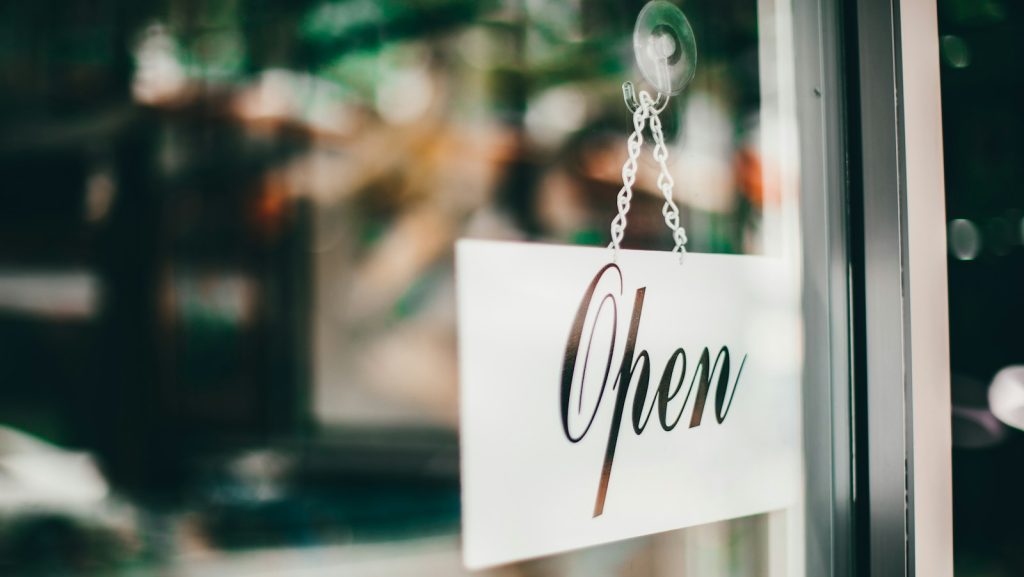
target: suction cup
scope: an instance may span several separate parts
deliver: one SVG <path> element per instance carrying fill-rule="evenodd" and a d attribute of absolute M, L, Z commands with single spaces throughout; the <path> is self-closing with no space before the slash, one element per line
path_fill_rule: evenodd
<path fill-rule="evenodd" d="M 670 95 L 678 94 L 692 79 L 696 70 L 697 58 L 696 44 L 692 28 L 680 9 L 664 0 L 655 0 L 645 5 L 638 17 L 634 29 L 633 40 L 635 56 L 641 73 L 648 83 L 663 94 Z"/>

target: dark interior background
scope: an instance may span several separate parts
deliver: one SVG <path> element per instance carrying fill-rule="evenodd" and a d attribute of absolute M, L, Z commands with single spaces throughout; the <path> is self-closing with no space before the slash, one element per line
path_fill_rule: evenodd
<path fill-rule="evenodd" d="M 1024 7 L 1019 2 L 939 0 L 944 147 L 949 250 L 949 296 L 952 390 L 954 413 L 954 541 L 956 576 L 1024 576 L 1024 431 L 997 423 L 987 415 L 987 388 L 998 371 L 1009 366 L 1024 364 L 1024 149 L 1024 115 L 1020 106 L 1024 98 L 1024 60 Z"/>

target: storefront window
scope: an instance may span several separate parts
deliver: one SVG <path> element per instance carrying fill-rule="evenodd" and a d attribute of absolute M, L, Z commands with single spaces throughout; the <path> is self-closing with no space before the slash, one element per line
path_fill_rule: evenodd
<path fill-rule="evenodd" d="M 630 123 L 620 84 L 638 81 L 630 38 L 640 2 L 379 2 L 356 0 L 200 3 L 170 0 L 146 5 L 123 2 L 8 5 L 0 15 L 0 349 L 0 535 L 0 573 L 128 575 L 461 575 L 457 344 L 453 244 L 462 237 L 601 246 L 607 244 Z M 678 201 L 693 252 L 764 255 L 799 263 L 803 254 L 799 209 L 803 198 L 822 198 L 830 192 L 802 181 L 796 83 L 794 8 L 784 0 L 732 0 L 681 3 L 694 29 L 700 59 L 695 79 L 662 113 Z M 806 550 L 803 503 L 789 509 L 615 543 L 489 570 L 486 575 L 747 576 L 803 575 Z M 665 249 L 673 240 L 662 221 L 656 164 L 644 155 L 624 248 Z M 781 354 L 804 355 L 795 344 Z"/>

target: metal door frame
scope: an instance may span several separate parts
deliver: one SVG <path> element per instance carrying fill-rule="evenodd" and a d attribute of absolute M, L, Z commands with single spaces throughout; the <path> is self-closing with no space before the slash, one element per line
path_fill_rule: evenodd
<path fill-rule="evenodd" d="M 806 576 L 952 577 L 952 508 L 947 290 L 937 16 L 935 0 L 822 0 L 793 3 L 801 154 L 801 213 L 806 357 L 804 395 L 806 482 Z"/>
<path fill-rule="evenodd" d="M 846 6 L 848 120 L 853 359 L 855 575 L 952 577 L 952 504 L 948 325 L 944 198 L 937 17 L 935 0 L 867 0 Z"/>
<path fill-rule="evenodd" d="M 853 462 L 850 353 L 850 243 L 847 212 L 848 201 L 846 108 L 843 16 L 839 0 L 795 1 L 793 7 L 796 63 L 797 103 L 801 165 L 800 217 L 802 237 L 802 285 L 805 351 L 803 405 L 806 500 L 804 575 L 811 576 L 850 577 L 853 569 Z"/>

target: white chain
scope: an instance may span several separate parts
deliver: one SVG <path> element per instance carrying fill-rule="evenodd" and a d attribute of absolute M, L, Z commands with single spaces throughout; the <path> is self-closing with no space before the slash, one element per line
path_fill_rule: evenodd
<path fill-rule="evenodd" d="M 675 245 L 672 252 L 686 253 L 685 245 L 688 240 L 684 229 L 679 222 L 680 214 L 679 209 L 674 200 L 673 193 L 674 181 L 667 166 L 668 150 L 665 144 L 660 118 L 654 113 L 650 119 L 650 124 L 655 143 L 653 155 L 660 166 L 661 171 L 658 177 L 657 184 L 665 199 L 662 212 L 666 225 L 672 232 Z M 645 98 L 653 106 L 650 96 L 645 92 L 641 92 L 641 102 Z"/>
<path fill-rule="evenodd" d="M 633 193 L 632 188 L 635 182 L 638 166 L 638 160 L 643 142 L 643 129 L 650 114 L 650 108 L 646 106 L 638 106 L 633 115 L 634 130 L 627 140 L 627 147 L 628 157 L 623 166 L 621 172 L 623 184 L 617 195 L 617 202 L 618 212 L 610 226 L 611 240 L 609 247 L 614 251 L 616 256 L 627 225 L 627 214 L 630 210 Z"/>
<path fill-rule="evenodd" d="M 686 252 L 685 245 L 687 241 L 685 230 L 679 223 L 680 212 L 673 198 L 674 181 L 667 166 L 668 150 L 665 144 L 661 121 L 655 109 L 655 102 L 647 91 L 640 91 L 639 96 L 639 105 L 633 115 L 634 130 L 627 140 L 628 158 L 622 168 L 623 185 L 617 196 L 618 213 L 611 223 L 611 242 L 608 247 L 614 251 L 616 258 L 627 223 L 627 214 L 630 209 L 633 192 L 638 167 L 637 163 L 643 143 L 643 129 L 648 118 L 655 145 L 653 155 L 660 167 L 657 185 L 665 199 L 662 212 L 666 224 L 672 232 L 675 246 L 672 251 L 680 253 L 680 260 Z"/>

